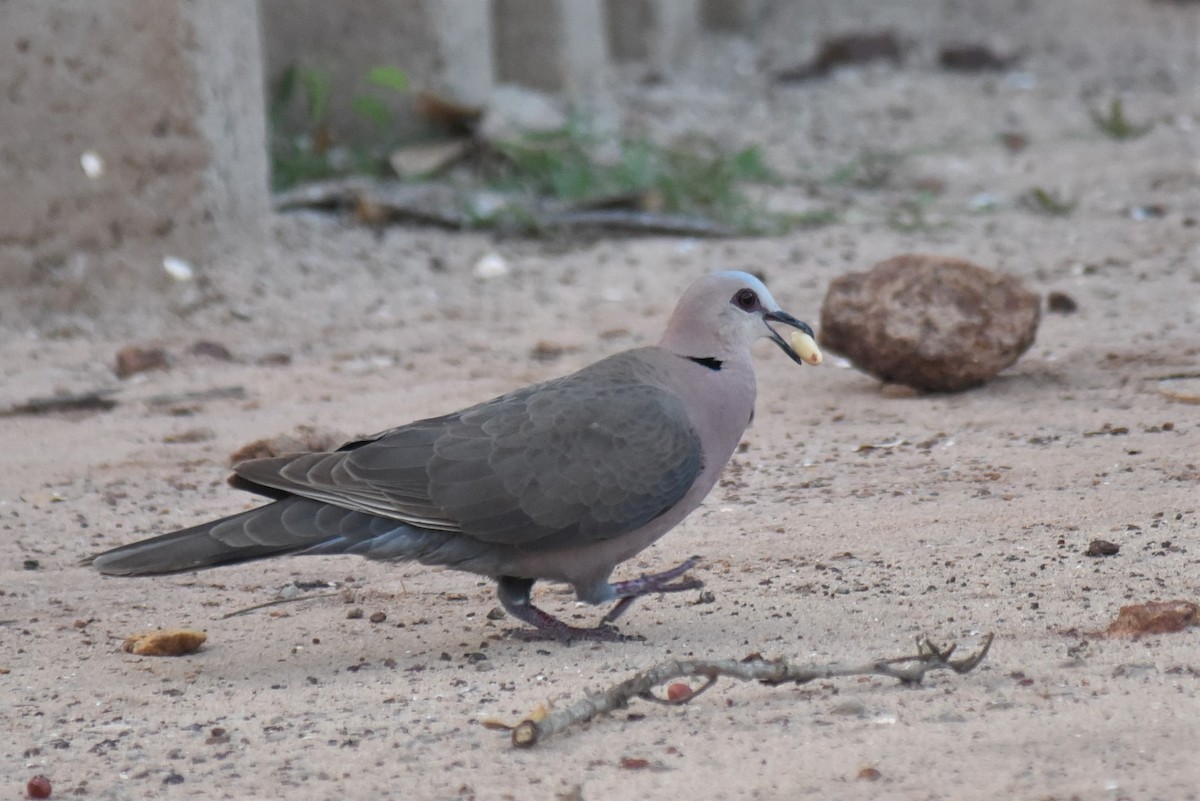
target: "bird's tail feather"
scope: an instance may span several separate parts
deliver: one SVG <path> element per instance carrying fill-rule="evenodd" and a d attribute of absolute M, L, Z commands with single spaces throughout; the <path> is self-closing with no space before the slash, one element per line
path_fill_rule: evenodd
<path fill-rule="evenodd" d="M 241 513 L 115 548 L 86 560 L 104 574 L 129 576 L 161 574 L 201 569 L 270 557 L 304 550 L 327 539 L 342 535 L 347 516 L 370 517 L 314 501 L 292 497 Z"/>
<path fill-rule="evenodd" d="M 414 560 L 429 564 L 447 565 L 491 575 L 490 550 L 457 534 L 414 527 L 395 520 L 337 507 L 323 502 L 296 497 L 289 497 L 251 510 L 123 546 L 95 555 L 86 561 L 105 574 L 128 576 L 164 574 L 202 569 L 288 554 L 354 554 L 377 560 Z"/>

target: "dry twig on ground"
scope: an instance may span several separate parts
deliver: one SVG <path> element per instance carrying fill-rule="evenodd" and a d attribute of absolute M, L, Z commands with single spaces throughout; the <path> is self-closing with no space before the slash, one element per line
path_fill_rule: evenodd
<path fill-rule="evenodd" d="M 604 691 L 592 694 L 566 707 L 533 716 L 510 728 L 513 746 L 530 747 L 572 726 L 584 723 L 601 714 L 625 708 L 634 697 L 671 706 L 687 703 L 711 687 L 723 676 L 746 681 L 758 681 L 771 686 L 787 683 L 803 684 L 814 680 L 850 676 L 877 675 L 896 679 L 905 684 L 918 684 L 927 673 L 937 670 L 949 670 L 962 674 L 973 669 L 985 658 L 994 637 L 988 633 L 977 653 L 952 661 L 955 645 L 940 649 L 925 638 L 917 641 L 917 655 L 878 660 L 858 665 L 796 665 L 785 659 L 766 659 L 756 653 L 743 660 L 686 659 L 663 662 Z M 674 700 L 656 695 L 653 690 L 670 679 L 694 677 L 705 680 L 700 687 Z"/>

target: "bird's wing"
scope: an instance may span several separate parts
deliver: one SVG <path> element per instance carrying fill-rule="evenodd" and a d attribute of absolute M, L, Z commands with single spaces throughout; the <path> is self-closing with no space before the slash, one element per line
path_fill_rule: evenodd
<path fill-rule="evenodd" d="M 609 539 L 642 526 L 673 507 L 686 493 L 703 469 L 701 444 L 687 417 L 683 399 L 647 377 L 647 365 L 632 351 L 599 362 L 570 376 L 526 388 L 464 411 L 392 429 L 342 451 L 249 461 L 234 468 L 239 477 L 254 484 L 431 529 L 459 532 L 479 540 L 537 549 Z"/>

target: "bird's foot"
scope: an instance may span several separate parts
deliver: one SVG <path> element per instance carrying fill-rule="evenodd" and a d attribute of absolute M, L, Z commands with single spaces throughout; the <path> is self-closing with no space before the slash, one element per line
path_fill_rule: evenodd
<path fill-rule="evenodd" d="M 618 642 L 639 640 L 643 638 L 620 634 L 612 624 L 627 610 L 634 600 L 645 595 L 685 591 L 703 586 L 701 581 L 691 578 L 681 578 L 699 562 L 698 557 L 693 557 L 673 568 L 656 574 L 645 574 L 637 578 L 611 583 L 617 601 L 596 627 L 576 627 L 566 623 L 532 604 L 529 596 L 534 580 L 505 577 L 499 578 L 498 595 L 505 610 L 514 617 L 534 627 L 534 631 L 522 630 L 513 635 L 526 640 L 554 640 L 562 642 L 589 641 Z"/>
<path fill-rule="evenodd" d="M 594 628 L 571 626 L 531 603 L 530 596 L 533 580 L 502 576 L 498 585 L 498 596 L 505 610 L 515 618 L 533 626 L 533 630 L 524 629 L 513 632 L 513 636 L 523 640 L 553 640 L 566 643 L 581 641 L 619 642 L 636 640 L 641 638 L 621 634 L 606 619 Z"/>
<path fill-rule="evenodd" d="M 702 582 L 693 578 L 674 584 L 670 582 L 684 575 L 699 562 L 699 557 L 692 557 L 671 569 L 656 574 L 644 574 L 638 578 L 612 583 L 617 599 L 628 600 L 650 594 L 682 591 L 702 586 Z"/>
<path fill-rule="evenodd" d="M 622 615 L 637 597 L 653 594 L 685 591 L 700 588 L 704 584 L 698 579 L 686 578 L 682 581 L 671 583 L 681 577 L 699 562 L 699 557 L 692 557 L 674 568 L 655 574 L 644 574 L 637 578 L 613 583 L 612 586 L 619 600 L 600 622 L 602 626 L 610 624 Z"/>

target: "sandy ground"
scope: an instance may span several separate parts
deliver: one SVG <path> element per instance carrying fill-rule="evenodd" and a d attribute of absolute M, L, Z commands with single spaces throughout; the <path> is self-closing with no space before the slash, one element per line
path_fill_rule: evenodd
<path fill-rule="evenodd" d="M 272 241 L 209 277 L 211 300 L 187 315 L 87 322 L 55 332 L 3 331 L 0 347 L 0 406 L 55 393 L 118 386 L 112 411 L 0 418 L 0 772 L 4 798 L 21 798 L 27 777 L 45 772 L 59 798 L 600 798 L 1193 799 L 1200 795 L 1200 629 L 1133 640 L 1100 636 L 1123 604 L 1200 597 L 1200 408 L 1163 395 L 1159 378 L 1200 368 L 1200 93 L 1195 50 L 1128 46 L 1110 61 L 1076 59 L 1086 46 L 1042 50 L 1033 30 L 1022 73 L 950 77 L 926 63 L 846 70 L 821 83 L 772 88 L 755 74 L 716 88 L 706 82 L 629 90 L 627 118 L 661 132 L 703 119 L 731 142 L 762 141 L 791 180 L 771 201 L 792 208 L 836 208 L 838 223 L 773 239 L 724 241 L 670 239 L 517 241 L 403 228 L 374 234 L 316 216 L 278 219 Z M 695 552 L 711 604 L 693 594 L 641 600 L 622 623 L 643 642 L 567 646 L 514 639 L 489 583 L 464 574 L 343 558 L 293 559 L 156 579 L 105 579 L 76 563 L 92 551 L 241 509 L 253 501 L 224 486 L 230 454 L 252 440 L 311 429 L 348 438 L 477 401 L 655 338 L 679 291 L 696 275 L 720 267 L 761 269 L 784 308 L 815 323 L 826 285 L 836 275 L 909 250 L 960 256 L 1021 276 L 1033 290 L 1069 292 L 1079 311 L 1045 316 L 1034 348 L 991 385 L 955 396 L 906 396 L 836 362 L 801 370 L 765 343 L 759 354 L 759 414 L 721 484 L 698 512 L 621 572 L 662 569 Z M 989 660 L 969 675 L 934 674 L 918 689 L 869 678 L 773 688 L 727 681 L 686 707 L 635 706 L 522 752 L 478 723 L 487 716 L 518 720 L 541 702 L 561 705 L 672 656 L 784 656 L 803 662 L 853 662 L 910 652 L 918 635 L 973 648 L 987 631 L 997 635 Z M 172 659 L 128 656 L 119 649 L 125 635 L 163 625 L 203 628 L 210 638 L 198 655 Z M 1144 138 L 1118 143 L 1098 133 L 1086 112 L 1119 93 L 1131 117 L 1156 123 Z M 128 344 L 162 345 L 173 366 L 120 383 L 111 375 L 115 351 Z M 1149 34 L 1198 29 L 1196 6 L 1144 5 Z M 890 154 L 877 187 L 818 180 L 871 153 Z M 1069 216 L 1038 215 L 1017 201 L 1036 185 L 1078 202 Z M 600 617 L 554 587 L 540 587 L 538 602 L 583 625 Z M 225 619 L 224 615 L 274 598 L 292 582 L 325 583 L 309 599 Z M 508 259 L 512 273 L 487 282 L 471 277 L 472 264 L 490 250 Z M 232 387 L 243 395 L 156 403 L 154 397 Z M 187 353 L 200 339 L 224 343 L 233 362 Z M 1096 559 L 1083 553 L 1095 537 L 1120 544 L 1119 555 Z M 1008 129 L 1026 134 L 1029 147 L 1011 154 L 995 137 Z M 941 186 L 910 226 L 916 186 Z M 991 193 L 995 208 L 971 210 L 979 193 Z M 290 364 L 259 364 L 273 353 L 288 353 Z"/>

